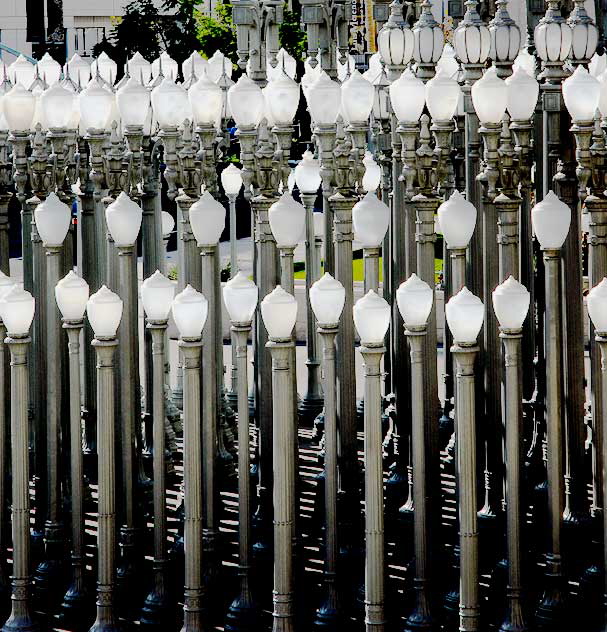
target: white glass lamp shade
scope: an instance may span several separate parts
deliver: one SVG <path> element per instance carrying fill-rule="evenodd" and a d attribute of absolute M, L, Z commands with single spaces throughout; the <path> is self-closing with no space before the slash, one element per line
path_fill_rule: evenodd
<path fill-rule="evenodd" d="M 228 103 L 232 116 L 238 127 L 245 127 L 256 126 L 264 115 L 265 111 L 265 100 L 261 88 L 246 75 L 242 75 L 236 83 L 228 91 Z"/>
<path fill-rule="evenodd" d="M 241 170 L 232 163 L 221 172 L 221 182 L 226 195 L 231 196 L 237 196 L 243 185 Z"/>
<path fill-rule="evenodd" d="M 84 317 L 89 297 L 89 287 L 86 281 L 71 270 L 66 276 L 58 282 L 55 288 L 55 296 L 57 305 L 64 319 L 68 321 L 81 321 Z"/>
<path fill-rule="evenodd" d="M 151 64 L 137 51 L 127 63 L 128 72 L 131 77 L 134 77 L 146 84 L 151 80 Z"/>
<path fill-rule="evenodd" d="M 321 326 L 338 325 L 345 303 L 345 289 L 342 284 L 328 273 L 325 273 L 321 278 L 312 284 L 309 291 L 309 298 L 311 306 L 317 321 Z"/>
<path fill-rule="evenodd" d="M 104 284 L 100 289 L 88 299 L 86 310 L 88 319 L 96 338 L 114 338 L 122 317 L 123 307 L 123 302 L 118 295 L 109 290 Z"/>
<path fill-rule="evenodd" d="M 436 63 L 441 56 L 444 45 L 444 35 L 441 27 L 432 17 L 430 22 L 424 18 L 424 13 L 427 9 L 422 9 L 422 15 L 412 29 L 414 38 L 413 59 L 418 63 L 423 63 L 427 64 Z M 427 15 L 431 13 L 429 8 Z"/>
<path fill-rule="evenodd" d="M 62 244 L 68 232 L 71 220 L 71 212 L 69 206 L 61 201 L 55 193 L 51 192 L 45 200 L 37 206 L 34 215 L 37 230 L 45 246 L 58 246 Z"/>
<path fill-rule="evenodd" d="M 389 326 L 391 310 L 390 305 L 374 291 L 370 290 L 367 294 L 358 300 L 353 307 L 353 315 L 354 323 L 360 339 L 363 344 L 379 344 L 383 342 Z"/>
<path fill-rule="evenodd" d="M 4 293 L 0 299 L 0 317 L 4 324 L 9 335 L 18 336 L 27 335 L 34 317 L 35 309 L 35 299 L 30 293 L 14 284 L 9 290 Z"/>
<path fill-rule="evenodd" d="M 266 74 L 268 81 L 272 81 L 278 77 L 284 71 L 291 79 L 295 79 L 296 75 L 296 60 L 282 47 L 277 54 L 277 63 L 276 67 L 272 67 L 268 61 L 266 65 Z"/>
<path fill-rule="evenodd" d="M 251 322 L 254 313 L 258 302 L 258 288 L 255 283 L 240 271 L 236 275 L 225 284 L 223 288 L 223 297 L 225 305 L 232 323 L 246 324 Z"/>
<path fill-rule="evenodd" d="M 592 56 L 589 65 L 588 69 L 590 73 L 594 76 L 598 78 L 607 68 L 607 55 L 604 53 L 601 55 L 595 52 Z"/>
<path fill-rule="evenodd" d="M 3 112 L 8 128 L 12 131 L 25 131 L 29 130 L 34 117 L 36 105 L 36 97 L 18 82 L 14 87 L 5 94 L 2 100 Z"/>
<path fill-rule="evenodd" d="M 440 69 L 433 78 L 428 81 L 425 87 L 425 98 L 429 113 L 433 120 L 438 121 L 447 121 L 452 119 L 456 112 L 461 92 L 460 86 L 456 80 L 447 75 L 445 71 Z"/>
<path fill-rule="evenodd" d="M 336 62 L 337 76 L 338 80 L 342 83 L 346 81 L 348 74 L 353 72 L 356 68 L 356 63 L 354 57 L 348 53 L 346 60 L 346 64 L 341 62 L 339 52 L 336 51 Z"/>
<path fill-rule="evenodd" d="M 262 318 L 268 334 L 271 339 L 280 340 L 290 339 L 296 322 L 297 314 L 297 302 L 294 296 L 284 290 L 281 286 L 277 286 L 274 290 L 263 299 L 260 306 L 261 310 Z"/>
<path fill-rule="evenodd" d="M 530 300 L 530 295 L 525 286 L 520 283 L 511 275 L 508 279 L 496 287 L 492 294 L 493 308 L 501 329 L 506 330 L 520 330 L 529 310 Z"/>
<path fill-rule="evenodd" d="M 342 110 L 348 120 L 353 123 L 365 123 L 369 117 L 372 110 L 375 98 L 375 90 L 373 86 L 370 82 L 363 78 L 358 70 L 354 70 L 349 79 L 342 84 L 341 91 L 341 100 Z"/>
<path fill-rule="evenodd" d="M 446 320 L 455 342 L 461 344 L 475 344 L 481 328 L 483 324 L 484 314 L 484 306 L 481 300 L 464 287 L 448 301 L 445 307 Z"/>
<path fill-rule="evenodd" d="M 49 55 L 48 51 L 37 64 L 40 77 L 50 86 L 59 81 L 61 74 L 61 65 Z"/>
<path fill-rule="evenodd" d="M 308 88 L 306 97 L 308 106 L 312 119 L 316 124 L 321 126 L 332 125 L 335 123 L 339 113 L 341 102 L 341 86 L 336 82 L 331 80 L 327 73 L 322 71 L 317 80 Z"/>
<path fill-rule="evenodd" d="M 120 130 L 121 120 L 120 113 L 118 108 L 116 94 L 108 87 L 104 87 L 105 90 L 109 92 L 112 98 L 111 101 L 111 105 L 110 114 L 106 122 L 105 129 L 106 131 L 110 132 L 115 121 Z"/>
<path fill-rule="evenodd" d="M 379 53 L 384 62 L 388 66 L 404 66 L 408 64 L 412 58 L 414 47 L 414 35 L 410 28 L 394 24 L 385 23 L 377 37 L 377 45 Z"/>
<path fill-rule="evenodd" d="M 434 297 L 433 289 L 413 272 L 407 280 L 400 285 L 396 292 L 396 296 L 398 308 L 404 323 L 406 327 L 422 327 L 426 325 L 432 309 Z"/>
<path fill-rule="evenodd" d="M 26 89 L 30 88 L 35 78 L 35 66 L 22 55 L 20 55 L 13 63 L 8 66 L 8 75 L 10 80 L 14 85 L 21 84 Z"/>
<path fill-rule="evenodd" d="M 161 216 L 162 230 L 163 238 L 168 238 L 173 231 L 175 227 L 175 220 L 170 213 L 166 211 L 162 211 Z"/>
<path fill-rule="evenodd" d="M 570 14 L 568 21 L 572 32 L 572 44 L 569 57 L 573 60 L 580 61 L 587 61 L 595 54 L 598 42 L 598 28 L 589 18 L 584 8 L 582 10 L 585 16 L 581 17 L 577 5 Z"/>
<path fill-rule="evenodd" d="M 14 281 L 0 270 L 0 300 L 2 299 L 3 295 L 15 285 Z M 1 320 L 1 314 L 0 317 Z"/>
<path fill-rule="evenodd" d="M 208 190 L 190 207 L 189 217 L 192 230 L 195 237 L 199 245 L 215 245 L 218 243 L 225 226 L 226 211 L 225 207 L 214 198 Z"/>
<path fill-rule="evenodd" d="M 179 67 L 176 61 L 170 57 L 170 55 L 165 51 L 163 51 L 160 56 L 153 61 L 151 65 L 151 70 L 152 78 L 154 79 L 158 77 L 162 66 L 162 76 L 170 77 L 175 81 L 177 80 Z"/>
<path fill-rule="evenodd" d="M 515 69 L 512 75 L 505 80 L 508 89 L 507 102 L 507 110 L 512 120 L 528 120 L 532 117 L 536 107 L 539 95 L 539 84 L 535 78 L 527 73 L 522 67 Z"/>
<path fill-rule="evenodd" d="M 208 302 L 202 293 L 195 290 L 189 283 L 186 288 L 173 299 L 171 309 L 176 326 L 182 339 L 199 339 L 207 319 L 208 313 Z"/>
<path fill-rule="evenodd" d="M 221 89 L 217 84 L 210 80 L 206 72 L 203 70 L 199 78 L 188 90 L 188 97 L 194 120 L 197 125 L 214 125 L 221 115 L 223 103 L 223 94 Z"/>
<path fill-rule="evenodd" d="M 144 310 L 148 319 L 152 321 L 167 321 L 171 308 L 171 304 L 175 294 L 175 284 L 157 270 L 151 276 L 144 280 L 141 286 L 141 297 Z"/>
<path fill-rule="evenodd" d="M 317 212 L 314 212 L 313 215 L 314 233 L 315 237 L 323 239 L 324 233 L 324 213 L 321 211 Z"/>
<path fill-rule="evenodd" d="M 130 246 L 137 242 L 142 220 L 142 208 L 136 203 L 123 191 L 114 202 L 109 205 L 106 210 L 106 221 L 108 229 L 117 247 L 122 247 Z"/>
<path fill-rule="evenodd" d="M 310 151 L 305 151 L 301 160 L 295 168 L 294 171 L 295 182 L 299 190 L 305 194 L 313 194 L 317 192 L 321 184 L 320 167 L 319 161 L 315 159 Z"/>
<path fill-rule="evenodd" d="M 534 78 L 536 74 L 536 58 L 528 52 L 527 48 L 522 48 L 518 53 L 513 63 L 513 71 L 520 69 L 524 70 L 528 74 Z"/>
<path fill-rule="evenodd" d="M 361 243 L 364 248 L 375 248 L 379 247 L 384 238 L 390 222 L 390 209 L 385 203 L 379 200 L 374 192 L 368 192 L 360 201 L 355 204 L 352 210 L 352 216 L 355 239 Z"/>
<path fill-rule="evenodd" d="M 168 128 L 177 127 L 183 124 L 184 120 L 190 116 L 190 107 L 186 91 L 180 86 L 176 84 L 171 78 L 165 77 L 161 83 L 152 90 L 151 99 L 155 117 L 161 128 Z"/>
<path fill-rule="evenodd" d="M 377 163 L 370 152 L 366 152 L 363 160 L 363 164 L 365 168 L 365 172 L 362 179 L 362 187 L 365 192 L 375 192 L 379 188 L 381 181 L 381 168 Z"/>
<path fill-rule="evenodd" d="M 85 85 L 91 78 L 91 67 L 89 63 L 81 57 L 78 53 L 75 53 L 66 64 L 69 69 L 69 74 L 73 81 L 80 85 Z"/>
<path fill-rule="evenodd" d="M 106 89 L 94 78 L 79 95 L 80 123 L 81 127 L 85 129 L 104 130 L 111 115 L 114 101 L 114 95 Z"/>
<path fill-rule="evenodd" d="M 143 126 L 150 106 L 150 93 L 148 89 L 140 83 L 138 79 L 134 77 L 130 77 L 126 83 L 116 92 L 116 100 L 122 124 L 125 126 Z"/>
<path fill-rule="evenodd" d="M 531 215 L 533 229 L 542 249 L 560 249 L 562 246 L 568 234 L 571 221 L 571 210 L 569 206 L 560 200 L 553 191 L 549 191 L 542 201 L 537 204 L 532 208 Z"/>
<path fill-rule="evenodd" d="M 490 36 L 490 45 L 489 58 L 494 61 L 501 62 L 513 62 L 517 55 L 521 47 L 521 33 L 519 27 L 514 21 L 510 20 L 503 22 L 499 20 L 498 15 L 496 15 L 496 19 L 492 21 L 489 26 Z M 508 14 L 507 18 L 511 17 Z"/>
<path fill-rule="evenodd" d="M 231 78 L 233 69 L 231 60 L 219 51 L 217 51 L 208 59 L 208 70 L 209 78 L 213 81 L 218 81 L 224 72 L 228 78 Z"/>
<path fill-rule="evenodd" d="M 200 56 L 200 52 L 195 51 L 183 62 L 182 69 L 184 80 L 187 80 L 192 74 L 192 69 L 193 67 L 195 77 L 200 77 L 203 70 L 208 69 L 208 61 Z"/>
<path fill-rule="evenodd" d="M 597 333 L 607 336 L 607 278 L 603 278 L 602 281 L 590 290 L 586 298 L 586 302 L 589 316 Z"/>
<path fill-rule="evenodd" d="M 377 121 L 389 121 L 391 116 L 391 112 L 389 94 L 389 87 L 390 83 L 384 70 L 381 67 L 372 78 L 370 77 L 367 79 L 374 85 L 374 102 L 372 112 L 373 118 Z M 373 72 L 370 69 L 368 73 Z"/>
<path fill-rule="evenodd" d="M 418 122 L 424 108 L 425 102 L 425 87 L 423 82 L 413 74 L 411 70 L 407 68 L 399 78 L 390 85 L 390 97 L 393 109 L 399 122 L 414 123 Z"/>
<path fill-rule="evenodd" d="M 506 110 L 508 97 L 508 88 L 506 84 L 502 79 L 498 77 L 495 66 L 491 66 L 484 74 L 482 78 L 475 82 L 472 87 L 471 94 L 474 107 L 479 119 L 480 123 L 500 123 Z"/>
<path fill-rule="evenodd" d="M 550 19 L 542 18 L 535 28 L 533 39 L 538 57 L 544 62 L 550 62 L 565 61 L 568 57 L 570 53 L 572 44 L 572 31 L 570 26 L 565 21 L 557 22 Z"/>
<path fill-rule="evenodd" d="M 294 80 L 281 70 L 279 74 L 271 81 L 267 85 L 264 91 L 267 106 L 275 123 L 279 125 L 291 125 L 296 114 L 298 108 L 300 97 L 300 87 Z"/>
<path fill-rule="evenodd" d="M 270 226 L 278 247 L 282 247 L 287 248 L 296 246 L 302 238 L 304 234 L 306 213 L 303 205 L 295 201 L 289 192 L 285 192 L 270 208 L 268 214 Z"/>
<path fill-rule="evenodd" d="M 598 108 L 602 117 L 607 116 L 607 70 L 598 76 L 600 88 Z"/>
<path fill-rule="evenodd" d="M 447 201 L 443 202 L 438 209 L 438 215 L 440 226 L 448 248 L 453 249 L 459 249 L 467 247 L 476 226 L 477 211 L 474 205 L 463 197 L 459 191 L 455 190 Z"/>
<path fill-rule="evenodd" d="M 456 78 L 459 71 L 459 66 L 453 46 L 448 43 L 446 43 L 440 58 L 437 63 L 436 68 L 437 74 L 440 69 L 449 77 Z"/>
<path fill-rule="evenodd" d="M 91 71 L 93 76 L 98 73 L 101 78 L 110 85 L 113 85 L 117 76 L 117 64 L 103 51 L 93 62 L 91 65 Z"/>
<path fill-rule="evenodd" d="M 489 56 L 491 45 L 491 36 L 489 28 L 485 23 L 466 23 L 463 20 L 454 31 L 453 42 L 456 54 L 460 61 L 464 64 L 484 64 Z"/>
<path fill-rule="evenodd" d="M 56 83 L 46 90 L 40 96 L 40 106 L 43 112 L 43 116 L 49 129 L 63 129 L 68 127 L 72 118 L 74 97 L 73 93 Z"/>
<path fill-rule="evenodd" d="M 257 123 L 258 126 L 264 118 L 265 119 L 268 129 L 271 129 L 276 123 L 269 105 L 270 100 L 267 95 L 268 87 L 267 85 L 266 87 L 262 88 L 262 93 L 264 96 L 264 111 Z"/>
<path fill-rule="evenodd" d="M 599 81 L 589 73 L 582 65 L 578 65 L 574 73 L 563 82 L 562 87 L 564 101 L 568 111 L 573 121 L 593 121 L 599 103 L 601 88 Z"/>

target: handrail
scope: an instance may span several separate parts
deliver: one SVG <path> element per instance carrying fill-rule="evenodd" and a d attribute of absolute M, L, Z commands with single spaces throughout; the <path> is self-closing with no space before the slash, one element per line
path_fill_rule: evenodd
<path fill-rule="evenodd" d="M 37 60 L 17 50 L 12 48 L 7 45 L 0 42 L 0 51 L 4 50 L 5 51 L 18 57 L 22 55 L 29 61 L 34 64 L 36 64 Z"/>

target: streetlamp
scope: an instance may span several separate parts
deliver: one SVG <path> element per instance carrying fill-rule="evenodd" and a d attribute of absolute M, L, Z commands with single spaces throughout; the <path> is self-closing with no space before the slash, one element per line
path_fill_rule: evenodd
<path fill-rule="evenodd" d="M 154 543 L 154 586 L 146 598 L 140 622 L 150 625 L 160 625 L 168 623 L 167 611 L 169 606 L 166 579 L 168 563 L 166 545 L 167 528 L 166 507 L 165 421 L 164 384 L 165 336 L 169 314 L 175 291 L 175 284 L 157 271 L 141 284 L 141 297 L 147 320 L 146 328 L 150 330 L 152 335 L 153 383 L 153 392 L 146 395 L 152 400 L 153 422 Z"/>
<path fill-rule="evenodd" d="M 62 336 L 54 294 L 55 287 L 60 278 L 62 245 L 67 235 L 71 221 L 71 212 L 69 207 L 61 201 L 55 193 L 50 193 L 44 202 L 40 203 L 35 209 L 35 221 L 37 230 L 46 251 L 46 294 L 43 299 L 46 307 L 46 354 L 48 370 L 46 376 L 47 398 L 46 421 L 47 443 L 47 510 L 44 533 L 45 545 L 45 558 L 40 564 L 36 572 L 36 578 L 42 590 L 54 592 L 57 578 L 64 563 L 64 539 L 62 511 L 60 474 L 62 395 L 61 376 L 62 352 L 61 348 Z"/>
<path fill-rule="evenodd" d="M 434 74 L 434 69 L 435 65 L 441 56 L 444 45 L 444 35 L 441 27 L 434 18 L 431 10 L 432 4 L 429 0 L 424 0 L 421 4 L 421 12 L 417 21 L 412 28 L 414 38 L 413 55 L 417 68 L 417 75 L 424 81 L 431 78 Z"/>
<path fill-rule="evenodd" d="M 70 430 L 70 468 L 72 535 L 72 581 L 63 599 L 62 608 L 73 614 L 73 621 L 82 617 L 87 595 L 84 573 L 84 519 L 82 433 L 80 366 L 80 335 L 84 322 L 84 315 L 89 295 L 89 287 L 86 281 L 71 271 L 55 285 L 54 290 L 56 303 L 62 316 L 63 328 L 67 331 L 69 356 Z"/>
<path fill-rule="evenodd" d="M 119 632 L 121 627 L 114 609 L 116 530 L 115 497 L 115 447 L 114 352 L 118 344 L 116 333 L 122 317 L 123 307 L 122 300 L 104 285 L 100 290 L 91 296 L 87 302 L 87 315 L 95 336 L 92 342 L 97 355 L 97 417 L 98 439 L 98 527 L 97 540 L 98 556 L 97 609 L 96 620 L 89 632 Z"/>
<path fill-rule="evenodd" d="M 137 294 L 137 274 L 134 253 L 142 219 L 142 209 L 123 190 L 116 200 L 107 207 L 105 212 L 107 228 L 118 250 L 119 276 L 119 287 L 123 302 L 123 311 L 119 331 L 119 374 L 122 380 L 131 379 L 134 385 L 139 385 L 138 305 Z M 133 577 L 138 563 L 138 554 L 136 538 L 139 521 L 135 496 L 136 478 L 136 457 L 135 434 L 136 424 L 140 423 L 138 387 L 129 388 L 124 384 L 120 391 L 120 409 L 121 429 L 123 502 L 124 509 L 123 524 L 120 529 L 120 542 L 122 554 L 122 564 L 119 576 L 122 582 Z"/>
<path fill-rule="evenodd" d="M 390 14 L 387 21 L 379 32 L 377 38 L 377 47 L 382 60 L 388 69 L 388 78 L 392 80 L 401 73 L 412 58 L 415 43 L 413 33 L 404 20 L 403 13 L 403 8 L 401 0 L 394 0 L 390 5 Z"/>
<path fill-rule="evenodd" d="M 345 288 L 329 274 L 325 273 L 322 278 L 316 281 L 311 287 L 309 293 L 309 301 L 318 324 L 318 329 L 323 345 L 323 369 L 325 462 L 325 560 L 323 575 L 325 593 L 316 614 L 314 625 L 320 629 L 335 628 L 341 621 L 340 606 L 337 588 L 338 530 L 337 510 L 338 476 L 337 460 L 338 456 L 337 411 L 335 361 L 335 339 L 345 301 Z"/>
<path fill-rule="evenodd" d="M 203 537 L 203 488 L 200 483 L 202 436 L 200 420 L 200 378 L 202 341 L 201 336 L 208 314 L 208 302 L 204 296 L 189 285 L 173 299 L 172 312 L 180 337 L 179 346 L 183 357 L 184 403 L 183 408 L 184 418 L 184 546 L 187 553 L 185 569 L 184 621 L 181 632 L 201 632 L 204 628 L 205 608 L 205 588 L 202 576 L 201 548 Z"/>
<path fill-rule="evenodd" d="M 431 486 L 436 477 L 427 475 L 428 470 L 438 469 L 438 462 L 428 461 L 427 456 L 430 452 L 424 427 L 427 422 L 424 409 L 424 345 L 428 320 L 433 306 L 434 294 L 432 288 L 413 273 L 409 279 L 401 284 L 396 293 L 396 298 L 410 347 L 411 367 L 412 439 L 413 488 L 415 560 L 415 583 L 416 604 L 414 610 L 407 620 L 407 630 L 432 630 L 435 624 L 435 617 L 432 613 L 432 587 L 434 580 L 432 576 L 433 550 L 436 535 L 430 527 L 432 523 L 428 517 L 438 504 L 431 501 L 436 491 Z"/>
<path fill-rule="evenodd" d="M 363 191 L 367 193 L 370 192 L 376 193 L 378 188 L 380 187 L 382 174 L 380 165 L 375 160 L 371 152 L 366 151 L 362 162 L 365 169 L 361 184 Z"/>
<path fill-rule="evenodd" d="M 146 85 L 149 83 L 152 77 L 152 68 L 150 62 L 145 59 L 137 50 L 127 62 L 126 67 L 130 76 L 140 78 L 142 83 Z"/>
<path fill-rule="evenodd" d="M 237 272 L 223 288 L 223 297 L 231 322 L 232 340 L 235 350 L 236 371 L 240 378 L 237 385 L 232 385 L 237 391 L 238 429 L 238 487 L 239 509 L 239 565 L 240 593 L 232 602 L 227 615 L 226 630 L 233 632 L 254 632 L 258 627 L 259 612 L 251 594 L 250 575 L 251 542 L 250 459 L 250 441 L 247 370 L 247 346 L 251 328 L 251 323 L 258 301 L 258 289 L 254 282 L 248 279 L 242 272 Z"/>
<path fill-rule="evenodd" d="M 507 8 L 508 0 L 498 0 L 494 17 L 489 24 L 490 42 L 489 58 L 494 62 L 498 75 L 502 78 L 506 78 L 512 74 L 512 65 L 521 48 L 521 35 L 519 27 L 509 14 Z"/>
<path fill-rule="evenodd" d="M 505 392 L 504 413 L 505 425 L 506 501 L 508 553 L 508 596 L 509 606 L 508 613 L 500 628 L 500 632 L 508 632 L 514 629 L 524 632 L 528 627 L 523 606 L 522 553 L 522 535 L 524 515 L 521 510 L 521 488 L 523 464 L 522 393 L 522 375 L 520 357 L 523 323 L 529 311 L 530 295 L 526 288 L 511 276 L 493 291 L 492 296 L 493 305 L 500 327 L 500 336 L 504 344 L 505 382 L 504 388 Z"/>
<path fill-rule="evenodd" d="M 107 83 L 112 86 L 116 80 L 117 76 L 117 64 L 109 57 L 104 50 L 91 64 L 91 73 L 96 76 L 97 74 Z"/>
<path fill-rule="evenodd" d="M 320 261 L 316 258 L 315 219 L 314 208 L 319 189 L 321 185 L 320 164 L 313 156 L 312 152 L 306 150 L 294 171 L 296 183 L 306 212 L 305 224 L 305 259 L 306 281 L 306 294 L 309 294 L 311 287 L 320 277 Z M 315 320 L 311 304 L 306 305 L 307 341 L 307 390 L 300 404 L 299 413 L 303 419 L 312 420 L 322 411 L 323 399 L 319 372 L 318 339 Z"/>
<path fill-rule="evenodd" d="M 11 358 L 11 423 L 10 430 L 12 474 L 12 521 L 13 553 L 11 615 L 2 627 L 3 632 L 38 632 L 40 628 L 34 618 L 30 593 L 31 588 L 30 569 L 30 525 L 29 464 L 28 443 L 29 439 L 27 349 L 30 341 L 29 330 L 34 316 L 35 302 L 31 294 L 15 286 L 4 293 L 0 301 L 0 318 L 4 323 L 7 333 L 6 343 L 9 347 Z"/>
<path fill-rule="evenodd" d="M 478 581 L 479 577 L 478 562 L 478 549 L 476 463 L 476 427 L 474 363 L 478 350 L 476 340 L 483 324 L 484 308 L 482 301 L 464 287 L 446 303 L 446 319 L 454 340 L 452 350 L 457 366 L 456 384 L 457 436 L 457 472 L 460 545 L 460 592 L 459 613 L 460 631 L 475 632 L 480 630 L 480 607 Z"/>
<path fill-rule="evenodd" d="M 37 63 L 39 74 L 48 85 L 51 86 L 60 81 L 62 69 L 60 64 L 52 58 L 52 57 L 47 51 Z"/>
<path fill-rule="evenodd" d="M 297 303 L 294 297 L 278 285 L 261 303 L 261 313 L 269 338 L 267 345 L 272 355 L 273 435 L 273 462 L 274 480 L 273 493 L 274 515 L 274 571 L 273 594 L 273 632 L 293 632 L 295 624 L 292 563 L 296 500 L 295 493 L 296 465 L 295 461 L 296 425 L 293 406 L 292 387 L 292 350 L 294 346 L 292 335 L 297 315 Z"/>
<path fill-rule="evenodd" d="M 371 290 L 363 297 L 357 301 L 353 308 L 353 320 L 361 341 L 360 351 L 364 362 L 364 429 L 365 499 L 365 623 L 367 632 L 383 628 L 385 623 L 384 608 L 384 527 L 383 486 L 381 413 L 381 361 L 385 352 L 384 341 L 389 325 L 391 310 L 388 303 Z"/>
<path fill-rule="evenodd" d="M 532 210 L 532 222 L 536 237 L 542 247 L 545 272 L 545 319 L 546 411 L 548 504 L 550 540 L 549 551 L 546 555 L 545 587 L 542 599 L 536 612 L 536 618 L 539 624 L 553 624 L 561 615 L 564 604 L 561 552 L 561 536 L 564 496 L 563 490 L 562 409 L 561 373 L 562 365 L 562 349 L 560 303 L 561 298 L 560 283 L 560 252 L 569 231 L 572 210 L 551 191 Z"/>
<path fill-rule="evenodd" d="M 364 279 L 364 288 L 365 294 L 371 290 L 377 292 L 379 288 L 379 262 L 380 246 L 388 229 L 390 221 L 390 208 L 372 192 L 368 192 L 360 201 L 355 204 L 352 210 L 352 217 L 355 239 L 362 244 L 365 270 Z"/>

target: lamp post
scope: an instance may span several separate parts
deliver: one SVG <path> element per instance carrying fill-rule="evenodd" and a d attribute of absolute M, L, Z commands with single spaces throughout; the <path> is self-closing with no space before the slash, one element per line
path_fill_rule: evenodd
<path fill-rule="evenodd" d="M 69 364 L 70 422 L 69 426 L 70 448 L 71 525 L 72 545 L 71 563 L 72 567 L 72 581 L 63 599 L 62 607 L 74 621 L 83 616 L 84 607 L 87 603 L 87 593 L 85 577 L 84 540 L 84 513 L 82 436 L 80 358 L 80 336 L 84 322 L 84 315 L 89 295 L 89 285 L 71 270 L 54 288 L 56 302 L 63 319 L 63 327 L 68 333 Z"/>
<path fill-rule="evenodd" d="M 250 444 L 249 411 L 248 407 L 247 352 L 248 339 L 251 332 L 251 323 L 258 301 L 258 287 L 242 273 L 238 272 L 223 288 L 223 297 L 232 325 L 233 343 L 236 349 L 236 370 L 241 379 L 233 386 L 238 388 L 237 396 L 238 426 L 238 473 L 239 523 L 239 568 L 240 588 L 239 595 L 232 601 L 227 615 L 226 630 L 233 632 L 254 632 L 259 624 L 259 612 L 251 591 L 251 557 Z"/>
<path fill-rule="evenodd" d="M 360 351 L 364 361 L 365 393 L 364 419 L 365 435 L 364 447 L 365 479 L 365 632 L 383 632 L 385 623 L 384 606 L 384 530 L 383 485 L 381 419 L 381 361 L 385 351 L 384 339 L 389 326 L 391 309 L 387 302 L 371 290 L 365 296 L 357 301 L 353 308 L 354 322 L 361 341 Z"/>
<path fill-rule="evenodd" d="M 28 394 L 27 351 L 30 340 L 28 333 L 34 316 L 35 304 L 31 293 L 15 287 L 4 293 L 0 302 L 0 316 L 8 333 L 5 343 L 9 346 L 11 358 L 11 433 L 12 491 L 12 518 L 13 556 L 11 614 L 3 626 L 3 632 L 37 632 L 40 628 L 34 617 L 31 601 L 30 554 L 30 516 L 28 438 L 29 433 L 28 412 Z"/>
<path fill-rule="evenodd" d="M 338 538 L 337 500 L 338 488 L 338 444 L 336 406 L 335 340 L 341 315 L 345 301 L 345 290 L 342 285 L 326 272 L 322 278 L 312 284 L 309 294 L 309 300 L 318 324 L 318 329 L 323 345 L 323 365 L 325 474 L 324 478 L 325 492 L 325 562 L 323 572 L 324 593 L 314 621 L 314 626 L 318 629 L 337 630 L 342 619 L 337 582 L 337 564 L 339 547 Z"/>
<path fill-rule="evenodd" d="M 93 342 L 97 357 L 97 416 L 98 438 L 98 483 L 99 487 L 97 544 L 98 550 L 97 612 L 95 622 L 89 632 L 118 632 L 121 628 L 114 606 L 115 576 L 116 521 L 115 508 L 115 450 L 114 351 L 118 345 L 116 334 L 123 312 L 123 301 L 104 285 L 100 290 L 89 298 L 87 305 L 87 315 L 95 335 Z"/>
<path fill-rule="evenodd" d="M 179 347 L 183 358 L 184 388 L 184 546 L 188 553 L 185 562 L 184 622 L 181 632 L 202 632 L 205 625 L 205 587 L 202 576 L 203 506 L 203 490 L 200 479 L 200 473 L 202 465 L 202 436 L 200 420 L 200 380 L 202 333 L 208 314 L 208 303 L 204 296 L 189 286 L 176 296 L 172 304 L 172 313 L 180 335 Z"/>
<path fill-rule="evenodd" d="M 454 340 L 452 350 L 457 366 L 456 384 L 457 434 L 457 458 L 456 463 L 458 494 L 458 505 L 460 536 L 460 589 L 459 620 L 460 630 L 470 632 L 480 630 L 479 574 L 477 512 L 476 457 L 476 431 L 474 362 L 478 349 L 475 342 L 483 324 L 484 308 L 481 300 L 464 287 L 446 304 L 446 319 Z"/>
<path fill-rule="evenodd" d="M 406 630 L 434 630 L 437 618 L 433 614 L 432 594 L 434 581 L 433 572 L 435 534 L 431 527 L 431 522 L 428 518 L 431 510 L 436 510 L 436 503 L 429 503 L 437 491 L 431 487 L 437 476 L 428 476 L 428 472 L 433 469 L 438 469 L 439 463 L 430 459 L 431 455 L 427 441 L 424 426 L 427 421 L 424 410 L 423 381 L 424 346 L 428 319 L 433 306 L 434 294 L 432 288 L 413 273 L 407 281 L 400 285 L 396 293 L 399 310 L 404 321 L 405 331 L 409 341 L 411 360 L 412 426 L 412 462 L 414 474 L 413 482 L 415 570 L 415 608 L 412 614 L 407 618 Z"/>
<path fill-rule="evenodd" d="M 562 357 L 561 322 L 559 306 L 561 298 L 560 285 L 560 251 L 570 228 L 571 210 L 550 191 L 532 210 L 532 220 L 534 231 L 542 249 L 545 269 L 545 283 L 546 395 L 548 510 L 550 537 L 549 549 L 546 555 L 545 585 L 543 595 L 536 612 L 536 626 L 541 627 L 551 626 L 560 617 L 564 607 L 563 576 L 561 554 L 561 534 L 564 502 L 563 479 L 562 422 L 562 392 L 561 379 Z"/>
<path fill-rule="evenodd" d="M 522 367 L 520 357 L 523 323 L 529 311 L 530 295 L 526 288 L 511 276 L 492 292 L 493 306 L 500 324 L 500 336 L 504 344 L 505 378 L 505 391 L 504 414 L 506 430 L 505 444 L 506 452 L 506 509 L 507 517 L 508 581 L 507 595 L 509 604 L 508 613 L 500 628 L 500 632 L 508 632 L 514 629 L 523 632 L 529 628 L 524 606 L 522 554 L 524 550 L 522 532 L 524 527 L 521 498 L 521 485 L 523 476 L 522 411 L 521 401 Z"/>
<path fill-rule="evenodd" d="M 297 304 L 295 298 L 278 285 L 261 303 L 262 318 L 269 335 L 268 346 L 272 354 L 273 417 L 274 431 L 273 437 L 274 503 L 274 578 L 273 601 L 273 632 L 292 632 L 295 626 L 294 593 L 292 560 L 295 523 L 295 498 L 296 470 L 294 445 L 296 437 L 296 429 L 292 395 L 292 334 L 297 314 Z"/>

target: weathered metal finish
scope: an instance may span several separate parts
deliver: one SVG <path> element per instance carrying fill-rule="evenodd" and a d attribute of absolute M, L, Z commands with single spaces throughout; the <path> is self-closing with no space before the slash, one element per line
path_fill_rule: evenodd
<path fill-rule="evenodd" d="M 363 248 L 364 270 L 364 290 L 365 294 L 371 290 L 378 292 L 379 288 L 379 265 L 380 247 L 375 248 Z"/>

